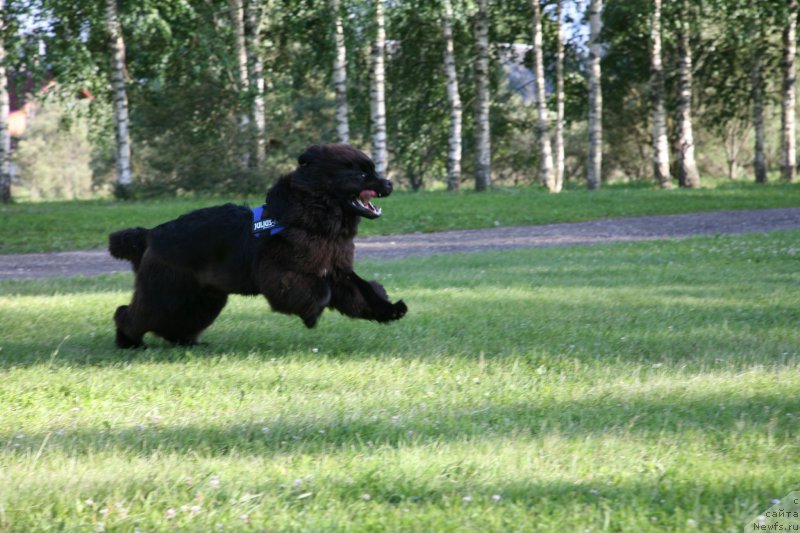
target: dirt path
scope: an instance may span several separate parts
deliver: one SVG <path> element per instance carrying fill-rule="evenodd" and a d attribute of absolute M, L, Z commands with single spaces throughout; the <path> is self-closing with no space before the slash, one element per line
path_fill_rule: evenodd
<path fill-rule="evenodd" d="M 604 243 L 611 242 L 686 238 L 695 235 L 749 233 L 756 233 L 788 229 L 800 229 L 800 207 L 762 210 L 734 211 L 603 220 L 590 222 L 453 231 L 436 233 L 386 236 L 356 239 L 357 258 L 390 259 L 448 253 L 462 253 L 519 248 Z M 10 255 L 0 255 L 0 279 L 30 279 L 51 277 L 88 276 L 130 271 L 129 263 L 112 259 L 105 250 L 92 250 L 51 253 Z"/>

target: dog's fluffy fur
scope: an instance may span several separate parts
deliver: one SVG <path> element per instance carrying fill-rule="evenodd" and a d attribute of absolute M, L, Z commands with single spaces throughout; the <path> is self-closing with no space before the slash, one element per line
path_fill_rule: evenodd
<path fill-rule="evenodd" d="M 354 240 L 360 219 L 380 217 L 380 210 L 370 203 L 371 198 L 390 195 L 392 183 L 376 175 L 373 163 L 365 154 L 347 145 L 310 146 L 300 157 L 297 169 L 281 178 L 267 193 L 269 216 L 286 228 L 273 236 L 267 231 L 257 237 L 252 234 L 252 212 L 248 207 L 229 204 L 197 210 L 151 229 L 131 228 L 109 235 L 109 249 L 112 256 L 131 261 L 135 275 L 135 290 L 131 304 L 118 307 L 114 316 L 117 346 L 125 348 L 141 346 L 144 333 L 152 332 L 172 342 L 184 345 L 195 344 L 201 332 L 212 324 L 225 305 L 229 294 L 264 295 L 275 311 L 299 316 L 308 328 L 313 327 L 327 306 L 351 317 L 386 322 L 402 318 L 408 309 L 402 301 L 391 303 L 384 289 L 378 282 L 362 280 L 353 270 Z"/>

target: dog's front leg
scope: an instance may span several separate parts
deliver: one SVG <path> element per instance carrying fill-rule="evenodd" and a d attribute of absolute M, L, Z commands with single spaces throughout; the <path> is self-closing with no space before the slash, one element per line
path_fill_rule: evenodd
<path fill-rule="evenodd" d="M 366 281 L 353 272 L 347 272 L 333 277 L 331 284 L 332 294 L 330 306 L 348 316 L 373 320 L 380 322 L 387 322 L 400 319 L 407 313 L 407 305 L 401 300 L 395 303 L 390 302 L 384 287 L 375 281 Z"/>
<path fill-rule="evenodd" d="M 275 270 L 262 279 L 260 290 L 274 310 L 282 313 L 298 315 L 309 329 L 314 327 L 318 319 L 331 300 L 331 291 L 325 279 L 316 276 L 288 271 L 279 271 Z"/>

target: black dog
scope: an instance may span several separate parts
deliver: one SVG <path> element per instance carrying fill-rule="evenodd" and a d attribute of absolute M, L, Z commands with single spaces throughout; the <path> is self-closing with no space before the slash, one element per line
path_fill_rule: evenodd
<path fill-rule="evenodd" d="M 362 152 L 347 145 L 310 146 L 299 158 L 299 168 L 283 177 L 268 191 L 263 211 L 230 204 L 196 210 L 152 229 L 130 228 L 109 235 L 109 249 L 112 256 L 131 261 L 136 275 L 132 304 L 118 307 L 114 316 L 117 346 L 124 348 L 141 346 L 143 334 L 152 332 L 172 342 L 184 345 L 195 344 L 201 332 L 212 324 L 225 305 L 229 294 L 264 295 L 274 311 L 301 316 L 307 327 L 312 328 L 327 306 L 351 317 L 386 322 L 402 318 L 408 309 L 402 301 L 391 303 L 383 287 L 378 282 L 362 280 L 353 270 L 354 240 L 361 217 L 375 219 L 382 211 L 371 203 L 372 198 L 386 196 L 392 192 L 392 182 L 376 175 L 373 162 Z"/>

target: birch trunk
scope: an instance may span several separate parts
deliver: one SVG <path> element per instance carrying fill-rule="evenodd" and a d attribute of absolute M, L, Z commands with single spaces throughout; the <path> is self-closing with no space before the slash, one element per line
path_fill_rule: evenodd
<path fill-rule="evenodd" d="M 680 91 L 677 111 L 678 133 L 677 147 L 678 179 L 680 186 L 690 188 L 696 188 L 700 186 L 700 179 L 695 160 L 695 147 L 693 137 L 692 114 L 692 60 L 690 44 L 689 5 L 688 0 L 682 0 L 682 8 L 678 25 L 678 49 L 679 91 Z"/>
<path fill-rule="evenodd" d="M 475 187 L 477 191 L 485 191 L 491 184 L 491 150 L 489 117 L 490 107 L 489 80 L 489 50 L 488 35 L 489 25 L 488 0 L 478 0 L 478 11 L 476 23 L 476 45 L 477 53 L 475 67 L 476 89 L 476 154 Z"/>
<path fill-rule="evenodd" d="M 653 119 L 653 164 L 654 178 L 661 188 L 666 189 L 671 188 L 671 180 L 669 164 L 669 148 L 666 115 L 664 100 L 665 90 L 664 74 L 662 60 L 661 29 L 661 0 L 654 0 L 654 10 L 651 27 L 651 96 Z"/>
<path fill-rule="evenodd" d="M 460 99 L 456 66 L 455 62 L 452 23 L 453 13 L 451 0 L 444 0 L 443 34 L 445 41 L 444 64 L 447 83 L 447 95 L 450 108 L 450 122 L 447 176 L 447 186 L 449 191 L 458 191 L 460 186 L 462 145 L 461 144 L 462 120 L 462 104 Z"/>
<path fill-rule="evenodd" d="M 336 50 L 333 69 L 333 76 L 336 98 L 336 125 L 338 141 L 342 143 L 349 143 L 349 122 L 348 118 L 349 112 L 347 94 L 347 75 L 346 50 L 341 9 L 339 0 L 331 0 L 331 7 L 334 16 L 335 32 L 335 44 Z"/>
<path fill-rule="evenodd" d="M 530 0 L 533 13 L 533 46 L 535 85 L 537 108 L 537 134 L 539 138 L 540 160 L 539 179 L 550 192 L 555 192 L 555 185 L 552 152 L 549 134 L 549 121 L 545 90 L 542 38 L 541 9 L 540 0 Z"/>
<path fill-rule="evenodd" d="M 376 24 L 377 30 L 372 52 L 372 68 L 371 103 L 372 133 L 372 157 L 375 164 L 376 172 L 379 176 L 385 176 L 387 172 L 388 161 L 385 98 L 385 35 L 384 12 L 384 0 L 375 0 L 376 15 Z"/>
<path fill-rule="evenodd" d="M 589 149 L 587 169 L 587 185 L 590 190 L 598 189 L 601 185 L 602 167 L 602 100 L 600 59 L 601 47 L 599 39 L 602 28 L 602 0 L 590 0 L 589 7 L 590 34 L 589 43 L 589 63 L 588 67 L 589 79 L 589 114 L 588 119 L 589 141 Z"/>
<path fill-rule="evenodd" d="M 562 0 L 557 0 L 556 5 L 557 31 L 556 37 L 557 41 L 556 58 L 556 115 L 554 145 L 555 161 L 554 192 L 560 192 L 563 187 L 565 163 L 564 142 L 563 128 L 564 128 L 565 99 L 564 90 L 564 30 L 562 20 Z"/>
<path fill-rule="evenodd" d="M 755 182 L 763 184 L 768 182 L 767 173 L 765 151 L 765 138 L 764 119 L 763 96 L 763 84 L 762 67 L 760 55 L 756 54 L 753 65 L 752 78 L 753 116 L 754 134 L 754 159 L 753 163 L 755 176 Z"/>
<path fill-rule="evenodd" d="M 781 116 L 781 174 L 783 181 L 794 182 L 796 178 L 796 128 L 795 124 L 796 78 L 795 56 L 796 52 L 796 33 L 798 4 L 797 0 L 788 0 L 786 25 L 783 31 L 783 53 L 782 68 L 783 74 Z"/>
<path fill-rule="evenodd" d="M 238 88 L 240 95 L 240 102 L 244 101 L 249 92 L 248 58 L 245 35 L 244 9 L 242 0 L 229 0 L 230 11 L 234 33 L 235 54 L 237 65 Z M 247 169 L 250 165 L 250 151 L 247 140 L 250 132 L 250 110 L 244 105 L 240 105 L 238 121 L 239 136 L 238 143 L 240 168 Z"/>
<path fill-rule="evenodd" d="M 262 167 L 266 154 L 266 128 L 265 105 L 265 86 L 263 60 L 261 54 L 261 35 L 262 9 L 259 2 L 255 0 L 250 0 L 246 12 L 247 16 L 246 23 L 247 34 L 246 46 L 249 68 L 249 86 L 253 88 L 252 94 L 251 111 L 253 122 L 253 137 L 252 141 L 253 161 L 256 167 Z"/>
<path fill-rule="evenodd" d="M 10 203 L 12 199 L 11 194 L 11 178 L 9 165 L 10 149 L 9 117 L 10 103 L 8 89 L 8 83 L 5 65 L 6 55 L 4 38 L 6 29 L 5 16 L 5 0 L 0 0 L 0 201 L 3 203 Z"/>
<path fill-rule="evenodd" d="M 128 103 L 125 82 L 125 45 L 118 17 L 116 0 L 106 0 L 106 18 L 107 30 L 109 35 L 111 63 L 110 75 L 113 94 L 113 109 L 115 129 L 117 185 L 123 188 L 129 187 L 131 183 L 131 150 L 129 128 Z"/>

